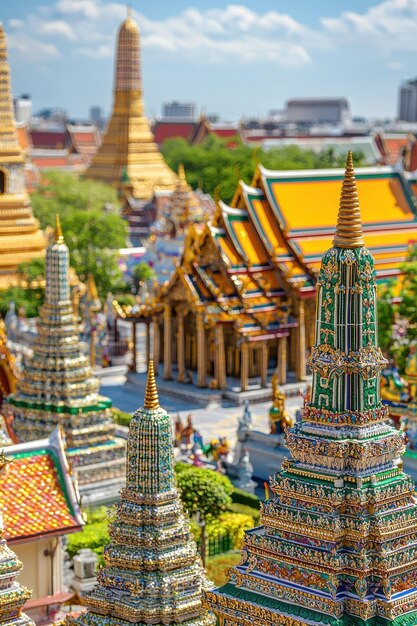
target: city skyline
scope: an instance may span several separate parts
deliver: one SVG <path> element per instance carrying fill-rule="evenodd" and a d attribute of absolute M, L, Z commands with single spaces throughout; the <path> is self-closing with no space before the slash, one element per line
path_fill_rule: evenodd
<path fill-rule="evenodd" d="M 147 1 L 131 3 L 142 34 L 142 74 L 147 113 L 151 116 L 160 114 L 162 103 L 168 100 L 194 101 L 205 113 L 218 112 L 223 119 L 236 119 L 243 115 L 264 115 L 272 109 L 283 109 L 287 98 L 307 96 L 346 96 L 350 100 L 353 114 L 374 117 L 396 116 L 397 95 L 400 82 L 416 75 L 412 61 L 417 53 L 417 0 L 386 0 L 382 2 L 349 2 L 349 12 L 325 0 L 317 8 L 304 1 L 294 6 L 289 1 L 253 0 L 227 5 L 199 0 L 178 0 L 174 3 L 152 3 Z M 114 50 L 117 28 L 127 12 L 125 3 L 102 0 L 38 0 L 3 7 L 3 22 L 7 32 L 14 95 L 30 92 L 35 111 L 48 106 L 66 107 L 72 117 L 87 118 L 90 105 L 101 105 L 107 114 L 111 107 Z"/>

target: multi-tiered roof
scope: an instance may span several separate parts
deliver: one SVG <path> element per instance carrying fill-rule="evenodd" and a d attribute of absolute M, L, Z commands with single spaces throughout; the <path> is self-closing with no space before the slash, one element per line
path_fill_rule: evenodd
<path fill-rule="evenodd" d="M 31 592 L 17 583 L 16 579 L 22 568 L 22 564 L 12 550 L 8 547 L 4 538 L 3 518 L 0 512 L 0 625 L 5 626 L 35 626 L 34 622 L 25 614 L 21 611 L 24 604 L 31 596 Z M 3 452 L 0 455 L 0 473 L 4 471 L 8 463 L 5 458 Z"/>
<path fill-rule="evenodd" d="M 8 397 L 8 404 L 14 416 L 13 428 L 20 441 L 29 441 L 43 438 L 60 424 L 64 428 L 69 460 L 78 477 L 81 489 L 88 484 L 123 476 L 125 447 L 124 441 L 114 437 L 115 427 L 110 411 L 111 400 L 99 394 L 99 380 L 93 374 L 83 345 L 80 341 L 78 321 L 74 315 L 69 286 L 69 252 L 64 240 L 59 221 L 57 217 L 55 239 L 48 247 L 46 257 L 46 287 L 45 302 L 41 309 L 37 335 L 32 356 L 24 358 L 22 373 L 16 392 Z"/>
<path fill-rule="evenodd" d="M 17 279 L 17 269 L 20 264 L 35 258 L 44 256 L 46 243 L 38 222 L 33 215 L 32 209 L 25 185 L 25 177 L 24 173 L 25 157 L 24 153 L 18 142 L 13 111 L 10 80 L 10 70 L 7 58 L 7 48 L 6 37 L 3 26 L 0 24 L 0 138 L 0 286 L 4 288 Z"/>
<path fill-rule="evenodd" d="M 189 523 L 185 516 L 176 486 L 173 461 L 173 447 L 170 417 L 159 405 L 152 360 L 149 367 L 144 407 L 135 413 L 130 424 L 127 454 L 126 487 L 121 493 L 121 498 L 110 526 L 111 541 L 107 546 L 104 553 L 106 565 L 98 574 L 98 584 L 86 598 L 88 610 L 77 618 L 69 619 L 67 623 L 75 626 L 122 626 L 126 624 L 169 626 L 176 624 L 187 626 L 209 626 L 215 622 L 201 606 L 201 590 L 207 584 L 194 541 L 190 537 Z"/>
<path fill-rule="evenodd" d="M 266 626 L 271 624 L 337 626 L 411 626 L 417 623 L 417 512 L 413 480 L 402 471 L 401 456 L 405 452 L 404 436 L 390 425 L 386 408 L 379 401 L 379 375 L 386 362 L 378 347 L 374 258 L 365 247 L 351 154 L 349 154 L 342 190 L 337 228 L 332 247 L 324 255 L 318 280 L 316 338 L 310 358 L 313 380 L 311 401 L 305 404 L 302 421 L 287 433 L 287 444 L 292 457 L 270 481 L 275 496 L 263 504 L 261 516 L 263 525 L 246 533 L 241 563 L 230 571 L 228 584 L 205 595 L 205 604 L 217 614 L 224 625 Z"/>
<path fill-rule="evenodd" d="M 175 190 L 177 176 L 166 164 L 155 142 L 148 119 L 145 117 L 140 69 L 140 37 L 137 23 L 129 13 L 119 30 L 116 53 L 113 111 L 103 141 L 86 173 L 89 177 L 105 181 L 115 186 L 121 195 L 130 194 L 135 198 L 145 200 L 151 198 L 155 190 Z"/>

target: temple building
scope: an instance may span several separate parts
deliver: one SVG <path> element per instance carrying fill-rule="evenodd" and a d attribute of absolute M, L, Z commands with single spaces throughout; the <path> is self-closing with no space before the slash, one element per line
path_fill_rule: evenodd
<path fill-rule="evenodd" d="M 269 373 L 279 367 L 279 383 L 305 379 L 308 369 L 306 357 L 314 342 L 316 282 L 322 256 L 331 243 L 333 213 L 344 172 L 340 169 L 293 171 L 269 171 L 259 165 L 251 186 L 241 181 L 230 206 L 220 201 L 213 219 L 203 224 L 201 231 L 190 225 L 181 262 L 153 302 L 138 313 L 126 311 L 126 318 L 135 323 L 152 320 L 154 363 L 165 378 L 225 389 L 235 386 L 238 378 L 242 390 L 267 384 Z M 356 178 L 362 204 L 363 228 L 374 259 L 378 282 L 400 275 L 402 263 L 407 260 L 410 244 L 417 240 L 416 180 L 389 166 L 358 169 Z"/>
<path fill-rule="evenodd" d="M 88 611 L 75 618 L 67 618 L 67 624 L 75 626 L 119 626 L 123 624 L 205 626 L 213 625 L 216 621 L 201 607 L 201 593 L 203 588 L 208 586 L 194 541 L 190 539 L 189 523 L 183 509 L 175 482 L 173 447 L 170 416 L 159 405 L 152 360 L 149 366 L 144 406 L 135 413 L 130 424 L 127 453 L 126 476 L 126 487 L 121 493 L 121 497 L 110 525 L 111 542 L 104 549 L 105 567 L 98 572 L 98 585 L 84 598 Z"/>
<path fill-rule="evenodd" d="M 17 277 L 17 269 L 20 264 L 45 255 L 46 242 L 43 234 L 39 229 L 39 224 L 33 215 L 32 209 L 25 185 L 25 154 L 18 142 L 13 110 L 10 80 L 10 70 L 7 58 L 7 50 L 6 37 L 3 27 L 0 23 L 0 87 L 2 95 L 0 102 L 0 259 L 0 288 L 5 288 L 15 281 Z"/>
<path fill-rule="evenodd" d="M 341 196 L 338 220 L 332 247 L 324 254 L 317 282 L 317 311 L 314 342 L 309 362 L 313 373 L 312 394 L 303 409 L 302 420 L 286 433 L 286 441 L 292 458 L 283 462 L 282 469 L 269 481 L 274 496 L 261 505 L 261 526 L 246 532 L 240 565 L 229 570 L 229 580 L 223 587 L 204 593 L 204 604 L 215 612 L 222 626 L 238 626 L 281 624 L 288 626 L 314 625 L 343 626 L 411 626 L 417 623 L 416 553 L 417 549 L 417 506 L 414 495 L 414 481 L 402 471 L 401 457 L 405 450 L 404 433 L 393 428 L 388 419 L 388 409 L 381 404 L 379 389 L 380 372 L 387 363 L 378 347 L 375 272 L 373 256 L 363 243 L 367 233 L 362 225 L 352 159 L 349 152 Z"/>
<path fill-rule="evenodd" d="M 177 176 L 166 164 L 154 140 L 149 121 L 145 116 L 142 89 L 140 62 L 140 38 L 138 25 L 129 13 L 119 29 L 116 52 L 113 110 L 102 144 L 94 156 L 91 164 L 86 172 L 86 176 L 112 184 L 118 191 L 121 197 L 130 196 L 139 200 L 150 200 L 155 190 L 175 190 Z"/>
<path fill-rule="evenodd" d="M 23 605 L 31 596 L 31 592 L 26 588 L 21 586 L 16 579 L 22 569 L 22 563 L 8 546 L 4 537 L 4 532 L 3 517 L 0 512 L 0 562 L 1 572 L 0 595 L 0 624 L 6 626 L 10 625 L 23 626 L 35 626 L 35 624 L 22 610 Z M 2 451 L 0 455 L 0 473 L 4 472 L 8 463 Z"/>
<path fill-rule="evenodd" d="M 47 612 L 51 605 L 60 604 L 72 594 L 65 594 L 64 571 L 63 565 L 65 549 L 64 537 L 71 533 L 80 531 L 84 523 L 79 504 L 79 496 L 73 483 L 71 472 L 66 456 L 64 441 L 60 432 L 57 428 L 49 438 L 11 446 L 6 449 L 7 458 L 10 462 L 5 473 L 0 476 L 0 509 L 3 513 L 4 525 L 4 537 L 19 559 L 24 565 L 20 578 L 21 583 L 30 589 L 32 597 L 25 607 L 29 615 L 38 623 L 47 623 L 37 618 Z"/>
<path fill-rule="evenodd" d="M 69 251 L 64 241 L 58 216 L 54 240 L 48 247 L 46 257 L 46 284 L 45 303 L 41 308 L 38 329 L 31 356 L 24 356 L 22 372 L 16 391 L 8 397 L 6 407 L 13 414 L 13 428 L 20 442 L 25 442 L 43 438 L 59 425 L 64 428 L 68 457 L 74 476 L 79 484 L 84 503 L 115 500 L 124 480 L 125 450 L 125 440 L 115 437 L 115 425 L 111 413 L 111 400 L 99 394 L 99 380 L 93 374 L 84 345 L 80 340 L 78 320 L 74 314 L 69 285 Z"/>

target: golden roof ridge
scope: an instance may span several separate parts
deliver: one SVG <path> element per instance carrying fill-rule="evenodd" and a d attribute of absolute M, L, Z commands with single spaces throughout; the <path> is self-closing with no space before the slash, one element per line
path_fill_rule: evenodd
<path fill-rule="evenodd" d="M 352 152 L 350 149 L 347 156 L 345 173 L 341 192 L 337 224 L 334 238 L 333 245 L 340 248 L 356 248 L 364 246 L 362 223 L 353 162 Z"/>

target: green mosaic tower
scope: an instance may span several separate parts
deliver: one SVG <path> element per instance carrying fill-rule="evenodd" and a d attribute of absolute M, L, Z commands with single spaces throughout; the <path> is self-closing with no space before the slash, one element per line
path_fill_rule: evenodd
<path fill-rule="evenodd" d="M 73 473 L 79 485 L 85 504 L 116 499 L 124 478 L 125 454 L 126 445 L 123 439 L 115 436 L 115 425 L 111 413 L 111 400 L 99 394 L 100 381 L 93 373 L 84 345 L 80 340 L 79 320 L 74 313 L 70 295 L 69 272 L 69 249 L 65 243 L 58 215 L 54 237 L 46 252 L 46 268 L 45 301 L 41 308 L 37 334 L 31 355 L 24 357 L 21 375 L 15 392 L 8 397 L 6 406 L 13 416 L 13 428 L 21 443 L 43 438 L 59 425 L 64 429 L 68 457 Z"/>
<path fill-rule="evenodd" d="M 378 348 L 375 274 L 372 256 L 364 244 L 352 157 L 349 152 L 342 190 L 336 233 L 332 247 L 324 256 L 317 286 L 316 340 L 309 361 L 313 373 L 312 400 L 304 405 L 302 421 L 287 433 L 287 445 L 292 455 L 270 482 L 274 496 L 262 505 L 261 520 L 264 525 L 247 532 L 240 564 L 229 571 L 229 580 L 223 587 L 205 593 L 204 604 L 215 612 L 222 626 L 269 626 L 273 624 L 291 626 L 413 626 L 417 624 L 417 508 L 414 497 L 414 482 L 402 470 L 401 455 L 405 452 L 404 435 L 389 425 L 387 409 L 381 403 L 379 395 L 379 375 L 386 362 Z"/>
<path fill-rule="evenodd" d="M 76 618 L 68 618 L 67 624 L 77 626 L 126 626 L 130 624 L 164 626 L 212 626 L 215 622 L 214 617 L 202 608 L 201 599 L 202 588 L 207 585 L 203 570 L 176 487 L 173 458 L 173 443 L 170 417 L 159 405 L 152 360 L 149 365 L 148 378 L 144 406 L 135 413 L 130 424 L 127 453 L 126 478 L 126 487 L 121 493 L 121 499 L 117 506 L 114 519 L 110 524 L 111 541 L 106 547 L 104 553 L 106 566 L 98 573 L 98 584 L 85 599 L 89 610 Z"/>

